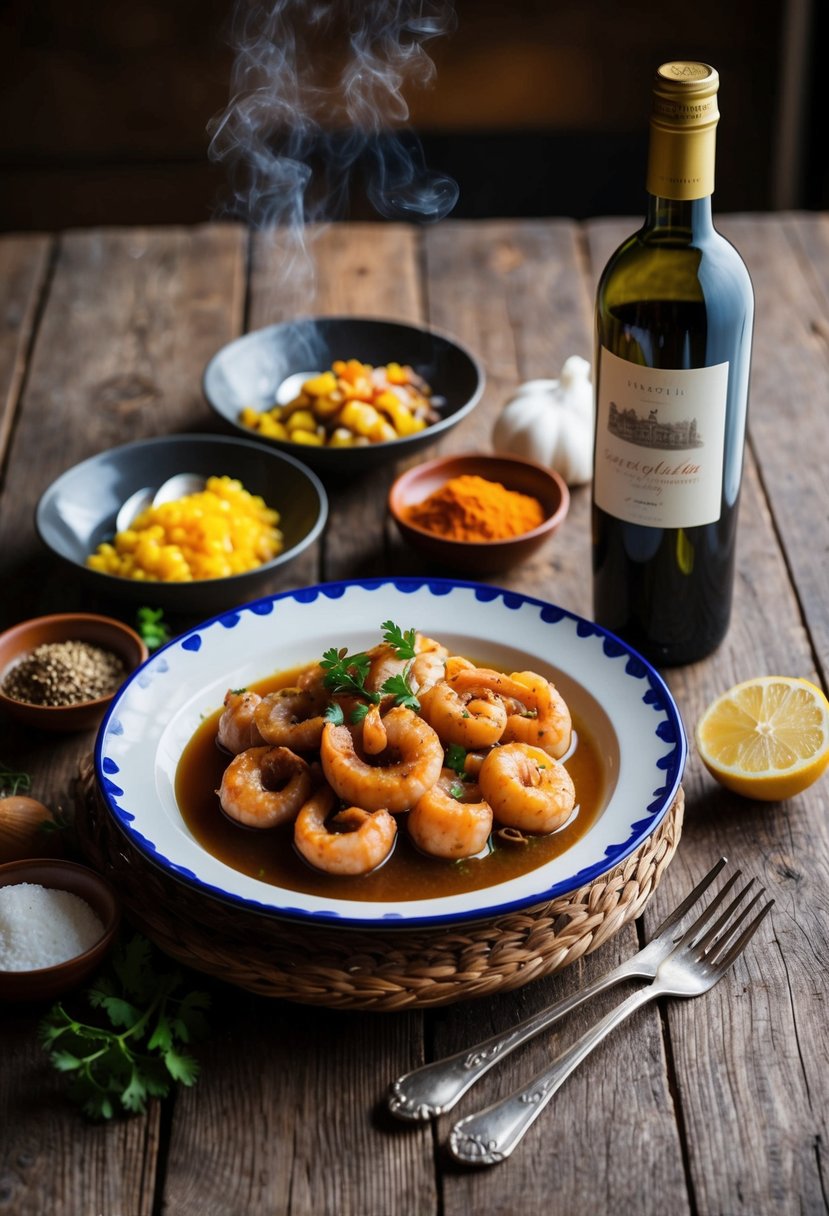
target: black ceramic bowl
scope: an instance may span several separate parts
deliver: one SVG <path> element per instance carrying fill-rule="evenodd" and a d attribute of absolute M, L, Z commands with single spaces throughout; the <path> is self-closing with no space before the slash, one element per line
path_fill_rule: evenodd
<path fill-rule="evenodd" d="M 434 443 L 472 411 L 482 394 L 485 378 L 482 366 L 472 354 L 450 338 L 433 331 L 403 323 L 356 317 L 321 317 L 282 323 L 249 333 L 222 348 L 207 365 L 203 380 L 204 395 L 210 406 L 229 424 L 248 437 L 254 433 L 238 421 L 241 410 L 248 405 L 263 410 L 274 405 L 279 387 L 292 375 L 328 370 L 335 360 L 354 358 L 374 366 L 395 362 L 410 366 L 427 381 L 436 397 L 444 398 L 440 420 L 415 435 L 363 447 L 347 448 L 313 447 L 257 436 L 257 440 L 292 454 L 319 471 L 350 475 L 410 455 Z"/>
<path fill-rule="evenodd" d="M 193 613 L 218 612 L 264 594 L 275 571 L 291 562 L 319 536 L 327 520 L 327 496 L 318 478 L 298 460 L 253 441 L 219 436 L 190 434 L 160 437 L 127 444 L 100 453 L 66 471 L 43 493 L 36 510 L 36 528 L 43 542 L 98 594 L 144 603 L 174 612 Z M 138 581 L 91 570 L 84 564 L 99 543 L 114 536 L 116 512 L 131 494 L 146 486 L 156 486 L 178 473 L 228 476 L 239 479 L 247 490 L 260 496 L 279 513 L 285 547 L 277 557 L 253 570 L 232 576 L 188 582 Z"/>

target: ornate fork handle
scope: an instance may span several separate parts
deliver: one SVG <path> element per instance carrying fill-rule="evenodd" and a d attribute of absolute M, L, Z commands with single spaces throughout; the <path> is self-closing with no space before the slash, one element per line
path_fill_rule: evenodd
<path fill-rule="evenodd" d="M 401 1077 L 390 1086 L 388 1105 L 391 1112 L 401 1119 L 420 1121 L 445 1113 L 491 1068 L 510 1053 L 593 996 L 627 979 L 652 977 L 655 969 L 635 956 L 581 990 L 524 1021 L 505 1033 L 497 1034 L 473 1047 L 419 1068 Z"/>
<path fill-rule="evenodd" d="M 569 1075 L 610 1032 L 636 1010 L 666 990 L 656 981 L 647 987 L 634 992 L 554 1061 L 548 1069 L 536 1076 L 526 1088 L 487 1108 L 458 1122 L 450 1132 L 449 1145 L 452 1155 L 461 1162 L 474 1165 L 497 1164 L 509 1156 Z"/>

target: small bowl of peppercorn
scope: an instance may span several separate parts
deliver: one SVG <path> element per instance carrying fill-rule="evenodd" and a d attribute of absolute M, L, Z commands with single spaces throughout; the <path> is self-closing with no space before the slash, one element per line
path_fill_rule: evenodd
<path fill-rule="evenodd" d="M 93 614 L 67 613 L 30 619 L 13 626 L 0 635 L 0 707 L 6 714 L 27 725 L 47 731 L 69 732 L 96 727 L 117 690 L 127 677 L 148 658 L 148 650 L 140 635 L 116 619 Z"/>

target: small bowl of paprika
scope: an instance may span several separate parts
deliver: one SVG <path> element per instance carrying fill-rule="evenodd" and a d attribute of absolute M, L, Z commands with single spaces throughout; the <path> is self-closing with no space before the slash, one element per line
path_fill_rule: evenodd
<path fill-rule="evenodd" d="M 570 498 L 568 488 L 558 472 L 517 457 L 471 453 L 439 458 L 413 467 L 397 478 L 390 490 L 388 506 L 402 537 L 417 551 L 450 571 L 483 574 L 497 573 L 527 560 L 555 533 L 567 515 Z"/>

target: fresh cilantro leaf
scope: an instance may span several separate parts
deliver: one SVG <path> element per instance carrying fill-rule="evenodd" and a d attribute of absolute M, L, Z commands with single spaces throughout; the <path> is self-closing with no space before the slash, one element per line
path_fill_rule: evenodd
<path fill-rule="evenodd" d="M 72 1071 L 83 1067 L 84 1060 L 68 1051 L 56 1051 L 51 1054 L 51 1059 L 54 1066 L 58 1071 Z"/>
<path fill-rule="evenodd" d="M 450 744 L 445 751 L 445 766 L 451 769 L 461 775 L 464 775 L 467 753 L 459 744 Z"/>
<path fill-rule="evenodd" d="M 462 783 L 458 782 L 454 782 L 449 788 L 450 796 L 456 799 L 460 799 L 464 793 L 464 788 Z"/>
<path fill-rule="evenodd" d="M 128 1084 L 121 1092 L 120 1100 L 125 1109 L 134 1113 L 139 1113 L 143 1111 L 148 1093 L 146 1085 L 138 1068 L 134 1065 Z"/>
<path fill-rule="evenodd" d="M 160 1048 L 163 1053 L 173 1049 L 173 1035 L 172 1028 L 169 1021 L 165 1016 L 161 1016 L 158 1021 L 154 1030 L 147 1044 L 148 1051 L 152 1051 L 156 1048 Z"/>
<path fill-rule="evenodd" d="M 351 712 L 350 717 L 351 724 L 358 724 L 363 721 L 369 711 L 369 706 L 363 703 L 362 703 L 355 706 Z"/>
<path fill-rule="evenodd" d="M 404 659 L 413 659 L 416 655 L 416 631 L 412 628 L 403 632 L 393 621 L 389 620 L 382 624 L 384 641 L 391 646 L 397 656 Z"/>
<path fill-rule="evenodd" d="M 193 1085 L 198 1076 L 199 1066 L 195 1058 L 189 1055 L 171 1049 L 165 1052 L 164 1061 L 168 1071 L 174 1079 L 187 1086 Z"/>
<path fill-rule="evenodd" d="M 335 725 L 340 725 L 344 723 L 344 714 L 341 705 L 335 702 L 330 702 L 323 714 L 325 720 Z"/>
<path fill-rule="evenodd" d="M 114 1110 L 111 1100 L 105 1095 L 101 1093 L 97 1093 L 93 1091 L 87 1099 L 83 1101 L 82 1108 L 83 1112 L 91 1119 L 96 1120 L 113 1118 Z"/>
<path fill-rule="evenodd" d="M 114 952 L 110 974 L 103 974 L 86 994 L 89 1005 L 106 1016 L 112 1028 L 72 1018 L 61 1004 L 56 1004 L 39 1026 L 39 1035 L 54 1067 L 67 1075 L 67 1092 L 91 1119 L 109 1119 L 118 1111 L 143 1112 L 148 1098 L 165 1096 L 173 1080 L 191 1086 L 199 1073 L 195 1058 L 181 1049 L 193 1039 L 203 1037 L 208 1029 L 203 1014 L 210 1001 L 206 993 L 195 991 L 180 993 L 182 974 L 177 970 L 159 970 L 149 941 L 137 936 Z"/>
<path fill-rule="evenodd" d="M 420 703 L 409 685 L 406 673 L 400 673 L 386 679 L 382 686 L 382 693 L 395 696 L 395 704 L 412 710 L 416 712 L 420 709 Z"/>
<path fill-rule="evenodd" d="M 137 610 L 136 619 L 137 630 L 150 651 L 155 650 L 170 640 L 171 635 L 168 627 L 163 618 L 163 610 L 146 607 L 141 607 Z"/>

